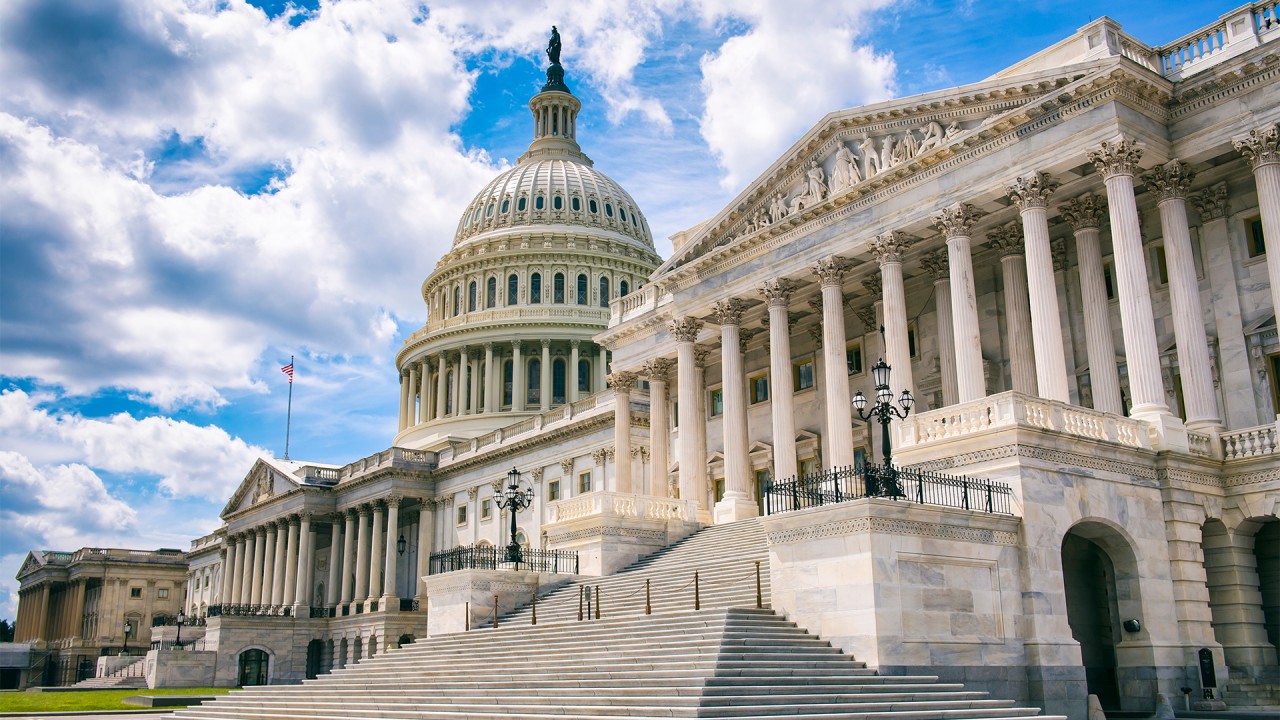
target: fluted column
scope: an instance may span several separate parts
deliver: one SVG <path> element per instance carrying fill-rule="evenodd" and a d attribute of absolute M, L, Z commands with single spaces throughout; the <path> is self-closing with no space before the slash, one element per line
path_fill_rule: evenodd
<path fill-rule="evenodd" d="M 399 507 L 402 500 L 401 496 L 392 495 L 387 497 L 386 549 L 385 556 L 383 597 L 393 599 L 397 598 L 397 546 L 399 522 Z M 383 610 L 388 609 L 384 604 Z"/>
<path fill-rule="evenodd" d="M 432 498 L 422 498 L 419 510 L 417 571 L 416 576 L 416 597 L 421 602 L 425 603 L 427 590 L 425 580 L 429 572 L 429 562 L 430 556 L 433 551 L 434 523 L 434 509 L 436 500 Z M 421 609 L 426 610 L 425 604 Z"/>
<path fill-rule="evenodd" d="M 418 389 L 419 393 L 419 406 L 418 423 L 426 423 L 431 419 L 430 376 L 431 368 L 430 359 L 424 358 L 414 367 L 418 367 L 419 379 Z"/>
<path fill-rule="evenodd" d="M 1252 166 L 1257 188 L 1259 206 L 1264 236 L 1270 239 L 1266 260 L 1274 313 L 1280 318 L 1280 252 L 1275 251 L 1280 237 L 1280 123 L 1273 123 L 1250 131 L 1249 135 L 1234 141 L 1235 148 L 1248 159 Z"/>
<path fill-rule="evenodd" d="M 634 493 L 631 457 L 631 419 L 630 406 L 631 392 L 638 377 L 635 372 L 614 372 L 606 378 L 613 390 L 615 411 L 614 422 L 615 479 L 613 491 L 620 493 Z"/>
<path fill-rule="evenodd" d="M 712 495 L 712 488 L 707 476 L 707 466 L 708 450 L 706 429 L 708 425 L 708 395 L 705 381 L 707 360 L 712 351 L 710 347 L 694 345 L 694 362 L 696 370 L 694 374 L 695 391 L 694 395 L 697 400 L 694 408 L 696 424 L 700 430 L 695 435 L 697 446 L 695 454 L 700 459 L 702 483 L 699 495 L 699 522 L 711 523 L 710 507 Z"/>
<path fill-rule="evenodd" d="M 293 601 L 296 608 L 309 607 L 312 599 L 312 589 L 314 585 L 313 569 L 314 565 L 314 535 L 311 531 L 311 521 L 312 513 L 303 511 L 300 516 L 299 535 L 299 550 L 296 593 Z"/>
<path fill-rule="evenodd" d="M 355 598 L 353 585 L 358 574 L 358 568 L 355 545 L 357 516 L 354 510 L 348 509 L 343 512 L 344 520 L 343 543 L 343 553 L 340 602 L 351 603 Z"/>
<path fill-rule="evenodd" d="M 956 404 L 958 396 L 956 377 L 954 331 L 951 298 L 951 289 L 947 254 L 945 250 L 939 250 L 924 256 L 921 261 L 922 266 L 934 280 L 934 287 L 942 400 L 944 406 Z"/>
<path fill-rule="evenodd" d="M 264 604 L 262 589 L 263 585 L 265 564 L 264 560 L 265 552 L 265 538 L 266 532 L 264 527 L 258 526 L 254 531 L 254 544 L 253 561 L 251 578 L 250 603 L 259 605 Z"/>
<path fill-rule="evenodd" d="M 965 403 L 985 397 L 986 392 L 971 251 L 971 231 L 978 218 L 978 210 L 970 204 L 956 203 L 933 216 L 933 223 L 946 235 L 951 292 L 958 402 Z"/>
<path fill-rule="evenodd" d="M 447 413 L 448 385 L 447 386 L 448 367 L 445 353 L 442 351 L 437 355 L 436 364 L 437 377 L 436 390 L 436 419 L 441 419 L 445 417 Z"/>
<path fill-rule="evenodd" d="M 1089 152 L 1089 159 L 1104 178 L 1113 237 L 1112 242 L 1126 359 L 1133 404 L 1130 415 L 1154 423 L 1159 433 L 1161 446 L 1166 446 L 1168 431 L 1181 425 L 1174 421 L 1165 402 L 1154 322 L 1133 181 L 1142 152 L 1133 140 L 1121 138 L 1113 142 L 1103 142 L 1098 149 Z M 1185 432 L 1178 444 L 1185 449 Z"/>
<path fill-rule="evenodd" d="M 234 603 L 245 605 L 250 604 L 250 600 L 253 542 L 251 530 L 241 534 L 239 543 L 238 562 Z"/>
<path fill-rule="evenodd" d="M 485 365 L 484 380 L 483 405 L 485 413 L 495 413 L 497 409 L 495 398 L 498 392 L 498 383 L 495 365 L 494 342 L 488 342 L 484 343 L 485 352 L 484 361 Z"/>
<path fill-rule="evenodd" d="M 1229 213 L 1227 184 L 1220 182 L 1191 197 L 1200 219 L 1198 233 L 1204 255 L 1204 266 L 1207 284 L 1211 289 L 1209 306 L 1214 317 L 1225 426 L 1235 428 L 1249 427 L 1257 423 L 1257 418 L 1248 345 L 1244 333 L 1240 296 L 1236 280 L 1236 266 L 1232 256 L 1227 217 Z"/>
<path fill-rule="evenodd" d="M 1090 382 L 1094 409 L 1119 415 L 1124 415 L 1108 301 L 1106 293 L 1099 230 L 1105 211 L 1103 201 L 1095 195 L 1085 195 L 1069 200 L 1058 211 L 1073 227 L 1079 273 Z"/>
<path fill-rule="evenodd" d="M 525 364 L 522 355 L 522 340 L 512 340 L 513 368 L 512 410 L 516 412 L 524 412 L 526 405 L 526 398 L 527 388 Z"/>
<path fill-rule="evenodd" d="M 1000 253 L 1003 284 L 1006 325 L 1006 344 L 1009 354 L 1012 387 L 1014 391 L 1034 396 L 1038 394 L 1037 375 L 1033 346 L 1032 322 L 1027 287 L 1027 268 L 1024 255 L 1024 242 L 1021 228 L 1017 223 L 993 228 L 986 236 L 991 246 Z"/>
<path fill-rule="evenodd" d="M 568 381 L 567 396 L 568 402 L 572 403 L 580 399 L 579 393 L 580 377 L 579 373 L 580 351 L 580 341 L 575 339 L 570 341 L 570 364 L 567 375 Z"/>
<path fill-rule="evenodd" d="M 226 555 L 223 562 L 221 590 L 219 598 L 221 604 L 235 604 L 238 600 L 238 588 L 234 582 L 238 574 L 236 570 L 238 557 L 238 538 L 229 535 L 226 539 Z"/>
<path fill-rule="evenodd" d="M 457 389 L 455 395 L 455 416 L 461 416 L 470 414 L 470 407 L 471 395 L 470 391 L 472 370 L 471 365 L 469 348 L 464 347 L 459 349 L 458 358 Z"/>
<path fill-rule="evenodd" d="M 295 515 L 288 518 L 288 527 L 286 557 L 286 570 L 283 600 L 283 605 L 293 605 L 296 597 L 299 542 L 299 517 Z"/>
<path fill-rule="evenodd" d="M 550 340 L 543 338 L 541 342 L 540 383 L 541 388 L 540 393 L 540 409 L 544 412 L 549 410 L 551 405 L 551 381 L 550 348 Z"/>
<path fill-rule="evenodd" d="M 417 362 L 409 365 L 408 390 L 406 403 L 406 427 L 410 427 L 417 424 L 418 410 L 416 399 L 419 385 L 419 371 Z"/>
<path fill-rule="evenodd" d="M 846 369 L 846 335 L 844 321 L 843 278 L 849 263 L 838 255 L 817 262 L 811 269 L 821 280 L 822 312 L 825 424 L 827 469 L 853 467 L 854 461 L 851 431 L 852 427 L 851 397 Z"/>
<path fill-rule="evenodd" d="M 330 522 L 330 536 L 329 565 L 326 583 L 326 605 L 330 607 L 336 606 L 340 599 L 340 584 L 344 569 L 342 551 L 342 524 L 344 517 L 342 513 L 334 513 L 329 516 Z"/>
<path fill-rule="evenodd" d="M 1038 393 L 1040 397 L 1065 403 L 1070 401 L 1061 323 L 1048 227 L 1047 200 L 1059 184 L 1045 173 L 1037 172 L 1017 179 L 1007 189 L 1008 194 L 1020 210 L 1024 237 L 1034 356 Z"/>
<path fill-rule="evenodd" d="M 766 281 L 760 291 L 768 306 L 770 369 L 770 393 L 774 451 L 774 477 L 779 480 L 798 477 L 798 469 L 795 440 L 796 436 L 795 422 L 794 391 L 792 377 L 789 303 L 796 284 L 784 278 Z"/>
<path fill-rule="evenodd" d="M 758 508 L 751 499 L 751 477 L 749 455 L 746 385 L 740 329 L 741 318 L 746 308 L 745 302 L 735 297 L 716 303 L 714 309 L 721 326 L 721 359 L 724 405 L 724 413 L 722 425 L 724 437 L 725 491 L 723 497 L 714 507 L 715 523 L 729 522 L 758 515 Z"/>
<path fill-rule="evenodd" d="M 1222 425 L 1215 396 L 1205 327 L 1186 211 L 1186 195 L 1195 174 L 1186 164 L 1175 159 L 1165 165 L 1154 168 L 1145 176 L 1146 184 L 1157 196 L 1164 242 L 1177 355 L 1188 429 L 1203 431 L 1222 430 Z"/>
<path fill-rule="evenodd" d="M 278 605 L 279 601 L 275 592 L 276 582 L 276 569 L 275 560 L 277 553 L 277 526 L 273 523 L 269 523 L 266 529 L 266 537 L 264 561 L 263 597 L 261 604 Z"/>
<path fill-rule="evenodd" d="M 355 585 L 354 600 L 361 603 L 369 597 L 369 564 L 370 548 L 369 525 L 370 509 L 368 505 L 361 505 L 358 510 L 357 541 L 355 568 Z"/>
<path fill-rule="evenodd" d="M 699 424 L 697 408 L 702 399 L 698 396 L 696 376 L 700 371 L 695 361 L 694 344 L 704 323 L 694 318 L 679 318 L 671 322 L 670 331 L 677 344 L 677 375 L 678 419 L 680 435 L 679 462 L 679 484 L 681 500 L 696 500 L 700 509 L 706 508 L 702 490 L 705 484 L 705 461 L 698 457 L 698 435 L 705 432 L 705 425 Z"/>
<path fill-rule="evenodd" d="M 367 599 L 372 600 L 380 596 L 382 591 L 382 567 L 383 559 L 381 554 L 383 543 L 383 505 L 380 501 L 373 505 L 370 535 L 369 568 L 369 585 Z"/>
<path fill-rule="evenodd" d="M 605 376 L 607 372 L 608 364 L 608 356 L 606 348 L 602 346 L 598 346 L 598 361 L 596 365 L 595 372 L 596 377 L 592 387 L 597 391 L 604 388 L 605 384 Z"/>
<path fill-rule="evenodd" d="M 904 282 L 902 268 L 902 255 L 911 243 L 910 238 L 900 231 L 893 231 L 877 236 L 870 244 L 870 248 L 879 262 L 881 274 L 887 361 L 891 368 L 895 394 L 908 389 L 914 397 L 916 391 L 911 363 Z"/>
<path fill-rule="evenodd" d="M 483 407 L 482 403 L 483 399 L 481 390 L 482 386 L 482 358 L 478 351 L 475 356 L 471 361 L 472 365 L 471 373 L 470 392 L 470 401 L 469 405 L 471 414 L 481 414 Z"/>
<path fill-rule="evenodd" d="M 408 426 L 409 385 L 406 371 L 401 370 L 400 375 L 400 398 L 398 427 L 399 431 L 405 430 Z"/>
<path fill-rule="evenodd" d="M 650 390 L 650 465 L 647 491 L 649 495 L 660 497 L 668 497 L 669 449 L 669 422 L 668 389 L 669 370 L 673 362 L 667 358 L 659 358 L 647 362 L 644 367 L 648 378 Z"/>

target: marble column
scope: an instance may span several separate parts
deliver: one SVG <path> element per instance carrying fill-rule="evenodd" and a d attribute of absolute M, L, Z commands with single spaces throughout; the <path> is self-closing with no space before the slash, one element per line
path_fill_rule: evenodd
<path fill-rule="evenodd" d="M 722 499 L 714 507 L 714 519 L 717 524 L 758 516 L 758 507 L 751 498 L 751 468 L 749 456 L 746 381 L 741 344 L 741 318 L 747 307 L 745 302 L 735 297 L 715 303 L 714 310 L 720 323 L 722 382 L 724 413 L 722 420 L 725 473 L 725 491 Z"/>
<path fill-rule="evenodd" d="M 575 402 L 580 398 L 579 393 L 580 377 L 579 373 L 580 351 L 580 341 L 575 339 L 570 341 L 570 364 L 567 375 L 569 386 L 567 389 L 567 398 L 570 403 Z"/>
<path fill-rule="evenodd" d="M 638 377 L 634 372 L 614 372 L 608 376 L 608 381 L 613 390 L 615 411 L 614 426 L 615 475 L 614 492 L 630 494 L 634 492 L 632 473 L 631 452 L 631 434 L 632 430 L 630 408 L 631 392 Z"/>
<path fill-rule="evenodd" d="M 522 355 L 522 340 L 512 340 L 513 369 L 512 411 L 517 412 L 525 412 L 527 387 L 526 376 L 526 370 Z"/>
<path fill-rule="evenodd" d="M 416 582 L 416 597 L 419 601 L 422 610 L 426 610 L 425 604 L 427 592 L 425 579 L 428 575 L 430 555 L 433 551 L 434 523 L 434 509 L 436 502 L 434 498 L 422 498 L 420 502 L 418 529 L 418 548 Z"/>
<path fill-rule="evenodd" d="M 431 417 L 430 378 L 431 368 L 430 359 L 424 358 L 417 365 L 419 376 L 419 410 L 418 423 L 424 423 L 430 421 Z"/>
<path fill-rule="evenodd" d="M 419 371 L 417 363 L 412 363 L 409 367 L 408 388 L 409 386 L 406 409 L 407 413 L 406 418 L 406 427 L 411 427 L 417 424 L 418 410 L 418 401 L 417 399 L 419 383 Z M 421 399 L 425 403 L 425 397 Z"/>
<path fill-rule="evenodd" d="M 358 574 L 356 551 L 356 524 L 357 516 L 355 511 L 349 508 L 342 513 L 344 517 L 343 546 L 343 553 L 340 602 L 349 604 L 355 598 L 353 585 Z"/>
<path fill-rule="evenodd" d="M 471 360 L 472 366 L 470 388 L 470 414 L 480 414 L 483 409 L 482 383 L 483 381 L 483 364 L 482 357 L 477 350 L 476 356 Z"/>
<path fill-rule="evenodd" d="M 236 571 L 238 556 L 238 538 L 229 535 L 226 539 L 226 554 L 223 562 L 222 583 L 219 599 L 221 604 L 233 604 L 237 602 L 239 588 L 236 584 L 236 579 L 238 575 Z"/>
<path fill-rule="evenodd" d="M 1113 254 L 1128 374 L 1133 403 L 1130 416 L 1150 422 L 1156 428 L 1159 448 L 1187 449 L 1185 428 L 1170 412 L 1165 400 L 1150 293 L 1133 181 L 1142 152 L 1130 138 L 1120 138 L 1115 141 L 1102 143 L 1098 149 L 1089 152 L 1088 156 L 1105 180 L 1112 233 Z"/>
<path fill-rule="evenodd" d="M 695 435 L 696 448 L 695 455 L 700 460 L 702 483 L 699 494 L 699 522 L 711 523 L 712 519 L 710 511 L 713 489 L 707 476 L 707 463 L 708 453 L 706 429 L 708 425 L 708 395 L 705 381 L 707 360 L 713 350 L 709 347 L 694 345 L 694 360 L 695 370 L 694 377 L 696 402 L 694 403 L 695 421 L 698 431 Z"/>
<path fill-rule="evenodd" d="M 608 370 L 608 351 L 602 346 L 598 346 L 598 359 L 595 370 L 595 380 L 592 385 L 597 390 L 605 388 L 605 376 Z"/>
<path fill-rule="evenodd" d="M 1072 225 L 1076 247 L 1091 390 L 1094 409 L 1118 415 L 1124 415 L 1108 300 L 1105 287 L 1099 228 L 1106 212 L 1103 201 L 1095 195 L 1087 194 L 1068 201 L 1059 208 L 1060 215 Z"/>
<path fill-rule="evenodd" d="M 234 603 L 242 605 L 250 605 L 250 600 L 253 542 L 251 530 L 241 534 L 237 557 L 238 561 L 235 598 Z"/>
<path fill-rule="evenodd" d="M 340 513 L 334 513 L 329 516 L 330 522 L 330 542 L 328 575 L 326 581 L 326 605 L 330 607 L 336 606 L 340 600 L 340 586 L 344 569 L 342 551 L 342 524 L 344 515 Z"/>
<path fill-rule="evenodd" d="M 311 529 L 311 521 L 312 513 L 303 511 L 300 516 L 299 535 L 299 556 L 298 560 L 296 593 L 293 601 L 296 609 L 307 608 L 311 605 L 314 583 L 313 571 L 314 565 L 314 547 L 315 539 Z M 307 617 L 307 615 L 295 613 L 295 617 Z"/>
<path fill-rule="evenodd" d="M 1000 252 L 1003 286 L 1006 332 L 1006 345 L 1009 355 L 1012 390 L 1032 396 L 1038 395 L 1037 374 L 1033 346 L 1032 322 L 1027 287 L 1028 276 L 1024 253 L 1024 242 L 1021 228 L 1016 224 L 994 227 L 987 234 L 987 238 L 993 248 Z"/>
<path fill-rule="evenodd" d="M 455 395 L 455 416 L 461 416 L 470 414 L 471 394 L 470 390 L 472 375 L 470 352 L 469 348 L 464 347 L 459 350 L 458 359 L 457 388 Z"/>
<path fill-rule="evenodd" d="M 669 370 L 673 362 L 667 358 L 658 358 L 647 362 L 644 367 L 648 378 L 650 390 L 650 464 L 647 491 L 649 495 L 657 497 L 669 497 L 669 491 L 669 421 L 668 390 Z"/>
<path fill-rule="evenodd" d="M 448 366 L 445 353 L 442 351 L 437 355 L 436 364 L 437 379 L 436 388 L 436 419 L 443 419 L 447 414 L 448 387 L 447 383 L 448 371 Z"/>
<path fill-rule="evenodd" d="M 977 209 L 971 204 L 957 203 L 934 215 L 933 222 L 945 235 L 948 248 L 948 261 L 950 276 L 958 402 L 965 403 L 986 397 L 986 391 L 971 250 L 971 231 L 979 216 Z"/>
<path fill-rule="evenodd" d="M 1280 318 L 1280 252 L 1275 251 L 1280 237 L 1280 123 L 1273 123 L 1260 128 L 1253 129 L 1247 136 L 1234 140 L 1235 149 L 1246 157 L 1252 166 L 1257 188 L 1259 207 L 1264 236 L 1270 239 L 1266 260 L 1274 313 Z"/>
<path fill-rule="evenodd" d="M 358 510 L 357 545 L 355 567 L 355 582 L 354 601 L 363 602 L 369 597 L 369 568 L 370 546 L 369 527 L 370 509 L 367 504 L 360 506 Z"/>
<path fill-rule="evenodd" d="M 369 577 L 368 600 L 374 600 L 382 594 L 382 567 L 383 561 L 382 552 L 384 535 L 383 528 L 383 505 L 380 501 L 373 505 L 371 523 L 369 561 Z"/>
<path fill-rule="evenodd" d="M 398 550 L 397 546 L 399 526 L 399 507 L 402 500 L 401 496 L 391 494 L 387 499 L 386 543 L 385 562 L 383 573 L 384 580 L 383 597 L 393 601 L 398 596 L 397 589 L 397 562 Z M 388 609 L 385 604 L 383 610 Z"/>
<path fill-rule="evenodd" d="M 789 479 L 798 477 L 798 465 L 795 441 L 796 435 L 794 397 L 792 374 L 789 303 L 796 286 L 791 280 L 784 279 L 768 280 L 760 290 L 768 305 L 771 416 L 773 428 L 774 464 L 774 479 Z"/>
<path fill-rule="evenodd" d="M 495 399 L 497 395 L 499 382 L 495 365 L 494 342 L 487 342 L 484 344 L 485 352 L 484 361 L 485 365 L 484 378 L 483 405 L 485 413 L 493 413 L 497 411 L 497 405 Z"/>
<path fill-rule="evenodd" d="M 869 247 L 880 264 L 887 362 L 892 370 L 891 381 L 895 398 L 905 389 L 916 395 L 910 352 L 904 281 L 902 269 L 902 256 L 911 243 L 910 238 L 900 231 L 893 231 L 874 237 Z"/>
<path fill-rule="evenodd" d="M 688 501 L 697 500 L 699 508 L 706 507 L 701 499 L 702 489 L 705 485 L 705 460 L 698 457 L 698 435 L 705 432 L 705 425 L 699 425 L 697 408 L 702 399 L 698 396 L 696 376 L 700 371 L 695 361 L 694 344 L 704 324 L 695 318 L 678 318 L 670 323 L 670 332 L 677 344 L 677 406 L 680 437 L 679 456 L 679 486 L 681 499 Z"/>
<path fill-rule="evenodd" d="M 407 374 L 403 369 L 400 373 L 400 398 L 398 427 L 399 431 L 405 430 L 408 426 L 408 411 L 410 391 Z"/>
<path fill-rule="evenodd" d="M 1199 236 L 1201 240 L 1207 284 L 1210 290 L 1209 304 L 1214 316 L 1222 393 L 1228 427 L 1239 428 L 1255 425 L 1258 421 L 1248 347 L 1244 336 L 1241 303 L 1235 275 L 1236 267 L 1226 221 L 1228 193 L 1226 183 L 1219 183 L 1191 197 L 1200 218 Z"/>
<path fill-rule="evenodd" d="M 269 523 L 266 529 L 266 539 L 264 559 L 264 568 L 263 595 L 262 604 L 276 605 L 280 604 L 275 591 L 277 578 L 275 561 L 277 554 L 277 527 L 275 523 Z"/>
<path fill-rule="evenodd" d="M 286 570 L 283 605 L 293 605 L 295 601 L 297 588 L 298 556 L 300 544 L 299 526 L 300 520 L 298 516 L 294 515 L 288 518 L 288 528 L 286 558 Z"/>
<path fill-rule="evenodd" d="M 1215 432 L 1223 429 L 1216 401 L 1203 314 L 1186 209 L 1187 193 L 1195 174 L 1186 164 L 1175 159 L 1148 172 L 1144 178 L 1148 187 L 1157 197 L 1164 243 L 1177 356 L 1188 430 Z"/>
<path fill-rule="evenodd" d="M 251 577 L 250 604 L 260 605 L 264 604 L 262 591 L 264 576 L 265 533 L 265 528 L 260 526 L 254 529 L 254 540 L 253 563 L 251 571 Z"/>
<path fill-rule="evenodd" d="M 943 406 L 955 404 L 958 398 L 953 320 L 951 298 L 951 290 L 947 252 L 943 249 L 924 256 L 921 260 L 922 266 L 934 280 L 934 286 L 941 388 Z"/>
<path fill-rule="evenodd" d="M 552 391 L 551 384 L 551 378 L 550 339 L 541 339 L 540 385 L 540 410 L 543 412 L 549 411 L 551 404 Z"/>
<path fill-rule="evenodd" d="M 1016 179 L 1007 189 L 1008 194 L 1020 211 L 1023 229 L 1035 367 L 1039 397 L 1065 403 L 1070 402 L 1061 321 L 1048 228 L 1047 199 L 1059 185 L 1048 174 L 1036 172 Z"/>
<path fill-rule="evenodd" d="M 848 268 L 848 261 L 838 256 L 833 256 L 817 262 L 811 269 L 820 279 L 822 302 L 822 340 L 825 371 L 823 375 L 825 416 L 824 431 L 827 449 L 825 466 L 829 470 L 854 466 L 851 396 L 846 368 L 846 334 L 844 320 L 843 278 Z"/>

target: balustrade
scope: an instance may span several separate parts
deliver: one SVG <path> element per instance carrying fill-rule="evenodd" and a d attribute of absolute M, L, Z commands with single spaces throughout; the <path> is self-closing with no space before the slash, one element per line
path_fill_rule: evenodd
<path fill-rule="evenodd" d="M 641 495 L 598 491 L 551 503 L 548 507 L 549 522 L 561 522 L 586 517 L 599 516 L 661 520 L 690 520 L 696 516 L 687 502 L 678 499 Z"/>

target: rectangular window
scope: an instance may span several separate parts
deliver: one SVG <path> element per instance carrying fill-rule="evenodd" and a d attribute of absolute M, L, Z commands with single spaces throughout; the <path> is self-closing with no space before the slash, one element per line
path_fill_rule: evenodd
<path fill-rule="evenodd" d="M 793 364 L 793 389 L 798 392 L 814 387 L 814 360 L 811 358 Z"/>
<path fill-rule="evenodd" d="M 719 388 L 710 391 L 710 417 L 722 416 L 724 410 L 724 405 L 723 390 Z"/>
<path fill-rule="evenodd" d="M 592 473 L 588 471 L 579 474 L 578 479 L 578 492 L 581 494 L 592 492 Z"/>
<path fill-rule="evenodd" d="M 467 512 L 468 506 L 465 504 L 459 504 L 456 509 L 456 524 L 459 526 L 465 526 L 467 523 Z"/>
<path fill-rule="evenodd" d="M 857 375 L 863 373 L 863 355 L 860 341 L 851 343 L 847 347 L 846 353 L 847 365 L 847 374 L 852 375 Z"/>
<path fill-rule="evenodd" d="M 492 507 L 493 503 L 491 499 L 486 498 L 481 500 L 481 519 L 490 519 L 492 516 Z"/>
<path fill-rule="evenodd" d="M 138 587 L 131 587 L 130 590 L 130 598 L 142 598 L 142 588 Z"/>
<path fill-rule="evenodd" d="M 157 591 L 157 597 L 160 599 L 167 599 L 169 596 L 169 589 L 165 588 L 158 588 Z"/>
<path fill-rule="evenodd" d="M 769 399 L 768 377 L 767 373 L 753 376 L 749 378 L 749 402 L 752 404 L 763 402 Z"/>
<path fill-rule="evenodd" d="M 560 481 L 550 481 L 548 489 L 548 501 L 553 502 L 559 500 L 561 495 L 560 486 Z"/>
<path fill-rule="evenodd" d="M 1248 238 L 1248 249 L 1249 257 L 1257 257 L 1265 254 L 1265 243 L 1262 222 L 1260 217 L 1255 217 L 1245 222 L 1246 226 Z"/>

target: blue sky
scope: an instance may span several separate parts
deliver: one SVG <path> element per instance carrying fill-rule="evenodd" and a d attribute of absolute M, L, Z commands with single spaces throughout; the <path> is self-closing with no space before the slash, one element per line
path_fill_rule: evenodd
<path fill-rule="evenodd" d="M 584 103 L 578 138 L 598 167 L 627 187 L 647 214 L 664 257 L 668 236 L 713 214 L 827 111 L 981 80 L 1107 13 L 1147 44 L 1163 44 L 1213 21 L 1234 3 L 977 2 L 766 0 L 473 0 L 247 4 L 238 0 L 7 0 L 0 10 L 0 223 L 0 617 L 14 617 L 17 569 L 28 548 L 178 547 L 218 526 L 217 514 L 256 456 L 283 453 L 287 384 L 278 367 L 297 356 L 291 456 L 341 465 L 387 447 L 394 433 L 398 395 L 392 357 L 425 315 L 418 288 L 451 241 L 460 210 L 486 181 L 522 154 L 531 133 L 526 101 L 542 84 L 543 46 L 551 23 L 562 31 L 567 82 Z"/>

